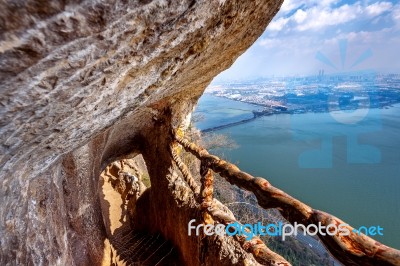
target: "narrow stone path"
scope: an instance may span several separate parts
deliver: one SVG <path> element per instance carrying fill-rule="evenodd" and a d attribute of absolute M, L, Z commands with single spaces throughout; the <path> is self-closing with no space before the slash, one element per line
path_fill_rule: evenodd
<path fill-rule="evenodd" d="M 118 265 L 163 266 L 161 265 L 170 266 L 181 265 L 178 250 L 170 241 L 165 240 L 161 234 L 151 234 L 145 231 L 139 230 L 131 226 L 128 211 L 128 206 L 121 195 L 127 185 L 123 183 L 115 182 L 119 176 L 118 171 L 120 170 L 114 166 L 106 169 L 101 176 L 101 193 L 100 198 L 104 222 L 107 233 L 109 242 L 105 250 L 106 255 L 103 260 L 103 265 Z M 135 173 L 128 166 L 126 170 L 133 174 Z"/>
<path fill-rule="evenodd" d="M 127 226 L 125 230 L 124 227 L 116 229 L 114 234 L 110 241 L 114 249 L 117 253 L 116 256 L 127 265 L 144 265 L 148 266 L 159 265 L 157 266 L 166 265 L 179 265 L 179 256 L 177 251 L 170 241 L 165 240 L 160 234 L 151 234 L 141 231 L 133 231 Z"/>

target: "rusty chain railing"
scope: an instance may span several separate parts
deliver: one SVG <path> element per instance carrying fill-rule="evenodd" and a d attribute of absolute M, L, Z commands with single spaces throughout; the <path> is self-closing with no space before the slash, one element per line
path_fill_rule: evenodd
<path fill-rule="evenodd" d="M 293 224 L 296 222 L 306 226 L 321 223 L 322 226 L 346 224 L 336 217 L 327 213 L 314 209 L 298 200 L 292 197 L 281 190 L 272 186 L 267 180 L 259 177 L 254 177 L 249 174 L 242 171 L 236 166 L 217 157 L 208 153 L 204 148 L 200 147 L 174 132 L 174 146 L 178 143 L 188 152 L 192 154 L 200 160 L 201 164 L 201 186 L 199 198 L 205 224 L 209 223 L 213 223 L 213 218 L 225 224 L 233 223 L 235 218 L 215 208 L 212 196 L 213 186 L 213 176 L 211 170 L 217 173 L 224 178 L 231 184 L 251 192 L 256 196 L 259 205 L 265 209 L 275 208 L 279 210 L 283 217 Z M 337 234 L 333 235 L 318 235 L 328 250 L 340 261 L 346 265 L 400 265 L 400 251 L 384 245 L 363 234 L 358 233 L 351 227 L 347 225 L 350 234 L 346 236 Z M 252 253 L 258 262 L 268 265 L 291 265 L 279 255 L 269 250 L 263 242 L 257 236 L 247 242 L 243 236 L 235 238 L 241 243 L 245 250 Z M 185 172 L 189 173 L 188 169 L 178 165 L 183 164 L 175 151 L 171 147 L 171 152 L 174 160 L 185 177 Z M 197 184 L 194 186 L 195 180 L 190 176 L 191 180 L 185 180 L 196 194 Z M 188 179 L 187 173 L 185 178 Z"/>

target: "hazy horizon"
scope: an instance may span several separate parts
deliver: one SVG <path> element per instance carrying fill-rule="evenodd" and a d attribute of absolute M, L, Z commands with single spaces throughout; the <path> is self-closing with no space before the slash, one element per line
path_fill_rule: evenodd
<path fill-rule="evenodd" d="M 295 0 L 286 0 L 278 13 L 268 26 L 265 31 L 249 49 L 239 57 L 231 67 L 216 77 L 213 82 L 253 79 L 261 77 L 282 76 L 308 76 L 317 75 L 321 69 L 326 75 L 350 71 L 359 71 L 368 70 L 380 73 L 400 73 L 400 55 L 397 50 L 400 45 L 400 3 L 396 1 L 363 1 L 307 0 L 303 1 Z"/>

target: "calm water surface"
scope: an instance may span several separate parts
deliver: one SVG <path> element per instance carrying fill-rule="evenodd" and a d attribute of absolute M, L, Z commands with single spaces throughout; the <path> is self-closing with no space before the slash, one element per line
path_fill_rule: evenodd
<path fill-rule="evenodd" d="M 231 150 L 218 150 L 214 152 L 237 164 L 243 170 L 257 176 L 265 177 L 275 186 L 317 209 L 329 212 L 355 227 L 378 225 L 384 228 L 384 237 L 373 237 L 390 246 L 400 249 L 400 228 L 398 224 L 400 220 L 400 104 L 386 109 L 371 109 L 357 114 L 343 113 L 313 113 L 289 115 L 285 114 L 261 117 L 253 121 L 218 131 L 218 133 L 228 134 L 238 144 L 238 148 Z M 196 111 L 205 115 L 205 119 L 196 124 L 197 128 L 204 129 L 252 117 L 251 110 L 260 109 L 257 106 L 216 97 L 206 94 L 200 100 L 199 105 Z M 341 117 L 352 117 L 356 123 L 350 124 L 343 123 Z"/>

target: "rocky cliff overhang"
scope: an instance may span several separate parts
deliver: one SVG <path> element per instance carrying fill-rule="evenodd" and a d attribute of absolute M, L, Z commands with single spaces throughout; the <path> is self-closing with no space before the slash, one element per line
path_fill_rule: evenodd
<path fill-rule="evenodd" d="M 180 125 L 191 111 L 205 88 L 217 74 L 224 70 L 260 36 L 281 5 L 281 0 L 164 1 L 160 0 L 48 1 L 23 0 L 19 1 L 1 1 L 0 6 L 0 168 L 0 200 L 0 264 L 60 264 L 65 265 L 100 264 L 104 255 L 104 241 L 107 237 L 100 208 L 98 179 L 102 170 L 109 162 L 142 153 L 148 166 L 152 184 L 151 211 L 156 218 L 152 225 L 175 243 L 187 241 L 180 247 L 187 263 L 196 264 L 196 240 L 188 240 L 185 229 L 177 230 L 174 224 L 185 225 L 191 210 L 189 199 L 173 192 L 185 190 L 178 187 L 171 190 L 173 167 L 168 153 L 169 133 L 171 129 Z M 179 197 L 186 199 L 186 203 L 176 204 Z"/>

